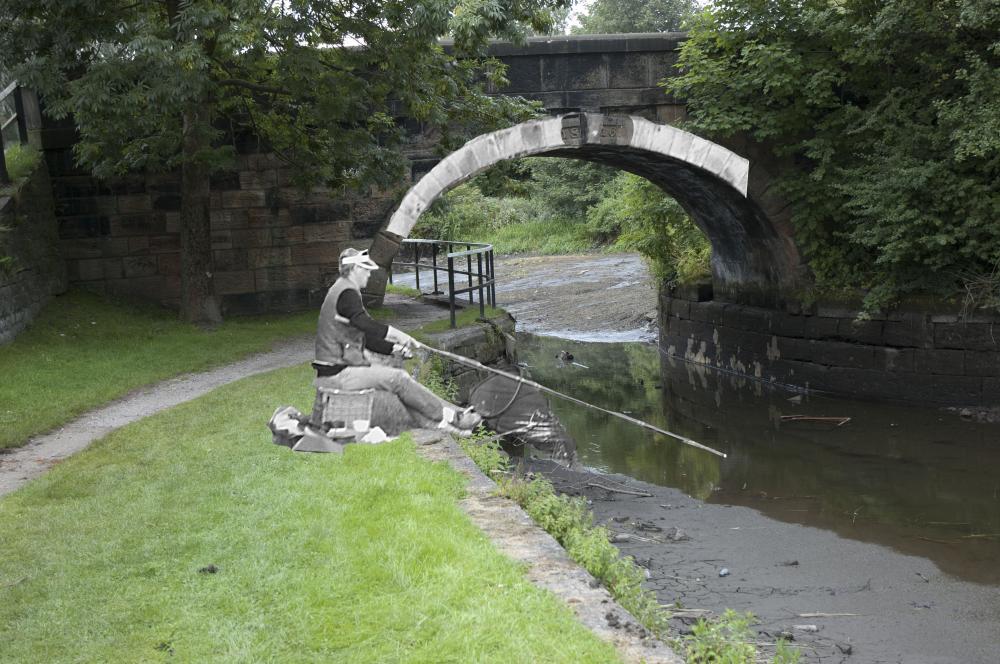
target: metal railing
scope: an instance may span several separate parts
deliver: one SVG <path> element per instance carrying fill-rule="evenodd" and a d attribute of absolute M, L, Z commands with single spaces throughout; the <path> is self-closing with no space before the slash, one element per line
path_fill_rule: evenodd
<path fill-rule="evenodd" d="M 21 90 L 16 80 L 5 87 L 0 93 L 0 185 L 5 185 L 11 182 L 6 163 L 4 133 L 9 132 L 12 125 L 16 122 L 16 137 L 18 144 L 24 144 L 28 142 L 28 135 Z"/>
<path fill-rule="evenodd" d="M 393 283 L 393 272 L 396 267 L 409 267 L 414 269 L 415 288 L 422 293 L 436 296 L 445 294 L 439 287 L 439 271 L 447 274 L 448 296 L 451 328 L 456 328 L 456 296 L 467 294 L 469 303 L 473 305 L 477 293 L 481 318 L 485 313 L 485 305 L 496 307 L 494 252 L 492 245 L 484 243 L 420 239 L 404 239 L 401 244 L 400 251 L 389 272 L 389 284 Z M 430 270 L 433 290 L 427 293 L 421 291 L 421 270 Z M 456 288 L 456 276 L 464 276 L 467 286 Z M 466 270 L 461 270 L 463 257 Z M 439 262 L 441 252 L 444 260 Z M 456 260 L 459 264 L 456 270 Z"/>

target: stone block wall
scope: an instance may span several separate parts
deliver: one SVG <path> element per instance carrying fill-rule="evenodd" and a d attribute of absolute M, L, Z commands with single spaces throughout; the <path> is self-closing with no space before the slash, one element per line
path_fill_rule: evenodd
<path fill-rule="evenodd" d="M 660 346 L 669 356 L 768 383 L 781 384 L 844 396 L 982 409 L 1000 408 L 1000 316 L 986 315 L 963 317 L 956 313 L 937 314 L 913 310 L 900 310 L 858 322 L 858 310 L 840 305 L 788 306 L 782 309 L 770 309 L 720 301 L 689 289 L 672 292 L 665 289 L 660 292 Z"/>
<path fill-rule="evenodd" d="M 377 193 L 367 196 L 322 190 L 305 191 L 291 184 L 289 172 L 273 154 L 253 153 L 238 156 L 237 170 L 211 178 L 211 216 L 215 287 L 226 315 L 301 310 L 318 306 L 337 273 L 338 255 L 345 246 L 366 247 L 398 198 L 392 193 Z M 71 283 L 95 292 L 142 297 L 176 307 L 180 298 L 180 194 L 178 174 L 140 175 L 108 181 L 97 180 L 74 166 L 69 145 L 48 142 L 45 147 L 54 192 L 59 241 Z"/>
<path fill-rule="evenodd" d="M 549 113 L 586 111 L 637 115 L 653 121 L 672 123 L 686 117 L 683 104 L 665 95 L 659 81 L 673 73 L 685 35 L 681 33 L 657 33 L 653 34 L 551 36 L 530 38 L 522 45 L 499 42 L 491 45 L 489 53 L 507 65 L 508 86 L 491 92 L 522 96 L 540 102 Z"/>
<path fill-rule="evenodd" d="M 53 295 L 66 290 L 66 270 L 58 249 L 57 229 L 49 180 L 44 168 L 38 168 L 19 188 L 13 195 L 0 197 L 0 226 L 5 229 L 0 234 L 0 324 L 0 344 L 9 342 L 29 324 Z"/>

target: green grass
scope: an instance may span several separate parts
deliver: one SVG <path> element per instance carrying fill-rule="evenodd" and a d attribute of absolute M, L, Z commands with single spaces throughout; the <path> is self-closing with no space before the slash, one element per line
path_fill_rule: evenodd
<path fill-rule="evenodd" d="M 393 284 L 386 284 L 386 294 L 396 294 L 416 298 L 421 296 L 421 292 L 415 288 Z"/>
<path fill-rule="evenodd" d="M 49 430 L 88 410 L 128 393 L 132 389 L 186 372 L 204 370 L 271 347 L 278 340 L 315 331 L 317 313 L 231 319 L 210 332 L 178 321 L 175 313 L 156 307 L 113 303 L 88 293 L 72 292 L 50 302 L 31 327 L 0 351 L 0 449 L 19 445 L 32 435 Z"/>
<path fill-rule="evenodd" d="M 460 310 L 456 310 L 456 328 L 466 327 L 473 324 L 481 318 L 479 310 L 478 304 L 474 304 Z M 451 329 L 449 317 L 444 318 L 424 325 L 417 329 L 414 334 L 420 337 L 430 334 L 440 333 L 445 332 Z M 484 309 L 486 319 L 491 319 L 496 317 L 505 315 L 506 311 L 501 308 L 495 308 L 487 306 Z"/>
<path fill-rule="evenodd" d="M 496 230 L 482 229 L 479 235 L 474 236 L 477 241 L 493 244 L 495 253 L 503 255 L 531 253 L 546 255 L 579 253 L 594 250 L 594 243 L 587 235 L 585 226 L 582 222 L 552 219 L 541 221 L 532 221 L 504 226 Z"/>
<path fill-rule="evenodd" d="M 526 582 L 519 567 L 501 555 L 456 507 L 465 481 L 446 465 L 420 460 L 409 440 L 348 448 L 344 456 L 297 454 L 271 444 L 265 422 L 275 405 L 290 403 L 304 410 L 312 403 L 311 370 L 304 366 L 248 378 L 117 431 L 0 502 L 0 636 L 4 662 L 267 662 L 617 662 L 613 649 L 582 627 L 562 603 Z M 217 574 L 198 572 L 214 564 Z"/>

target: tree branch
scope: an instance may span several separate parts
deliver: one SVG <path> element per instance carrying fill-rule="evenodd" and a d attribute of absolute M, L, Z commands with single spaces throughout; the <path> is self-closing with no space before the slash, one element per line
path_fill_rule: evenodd
<path fill-rule="evenodd" d="M 286 89 L 278 87 L 260 84 L 241 79 L 222 79 L 217 82 L 221 85 L 244 88 L 252 91 L 271 94 L 290 95 L 293 93 Z"/>

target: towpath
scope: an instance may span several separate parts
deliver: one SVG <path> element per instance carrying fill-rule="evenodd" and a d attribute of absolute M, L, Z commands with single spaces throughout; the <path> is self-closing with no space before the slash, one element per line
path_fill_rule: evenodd
<path fill-rule="evenodd" d="M 252 375 L 308 362 L 312 359 L 314 339 L 310 335 L 281 342 L 271 351 L 250 356 L 234 363 L 203 372 L 186 374 L 139 389 L 119 399 L 87 413 L 53 431 L 32 438 L 25 446 L 0 452 L 0 496 L 10 493 L 32 479 L 41 475 L 58 462 L 81 450 L 116 429 L 174 406 L 197 398 L 221 386 Z M 448 311 L 432 305 L 422 305 L 404 297 L 389 295 L 384 305 L 394 311 L 393 324 L 403 329 L 412 329 L 446 316 Z"/>

